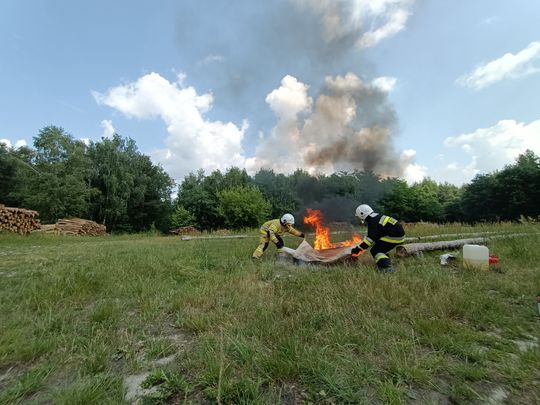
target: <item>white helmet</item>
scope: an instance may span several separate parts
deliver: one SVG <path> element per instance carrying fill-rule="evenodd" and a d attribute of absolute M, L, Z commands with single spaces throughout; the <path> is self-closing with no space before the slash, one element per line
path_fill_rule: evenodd
<path fill-rule="evenodd" d="M 368 216 L 374 212 L 372 208 L 368 205 L 366 204 L 360 204 L 356 209 L 355 217 L 356 215 L 361 221 L 365 221 L 365 220 Z"/>
<path fill-rule="evenodd" d="M 295 221 L 293 215 L 289 214 L 291 213 L 285 213 L 281 218 L 280 222 L 284 225 L 288 224 L 293 225 Z"/>

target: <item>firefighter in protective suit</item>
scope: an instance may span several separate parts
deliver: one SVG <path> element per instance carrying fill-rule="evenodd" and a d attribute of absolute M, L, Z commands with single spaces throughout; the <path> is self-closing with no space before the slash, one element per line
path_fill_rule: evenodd
<path fill-rule="evenodd" d="M 252 259 L 259 259 L 267 248 L 269 244 L 270 240 L 276 245 L 278 253 L 282 251 L 284 244 L 283 240 L 281 236 L 286 232 L 299 237 L 304 238 L 305 234 L 293 228 L 294 222 L 294 216 L 286 212 L 280 219 L 274 219 L 266 222 L 261 226 L 260 231 L 261 236 L 260 237 L 259 245 L 252 254 Z"/>
<path fill-rule="evenodd" d="M 369 248 L 377 264 L 378 272 L 391 273 L 395 271 L 392 265 L 388 254 L 391 250 L 405 241 L 405 233 L 401 224 L 395 218 L 381 214 L 375 213 L 369 205 L 363 204 L 357 207 L 355 215 L 363 222 L 367 223 L 368 231 L 367 235 L 362 242 L 352 249 L 351 254 L 357 254 Z"/>

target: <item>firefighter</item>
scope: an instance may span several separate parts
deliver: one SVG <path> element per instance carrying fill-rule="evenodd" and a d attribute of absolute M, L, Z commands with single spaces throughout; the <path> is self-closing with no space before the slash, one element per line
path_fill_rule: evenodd
<path fill-rule="evenodd" d="M 371 253 L 374 258 L 377 265 L 378 272 L 385 273 L 391 273 L 395 271 L 391 263 L 388 252 L 405 241 L 405 233 L 401 224 L 395 218 L 381 214 L 375 213 L 371 207 L 365 203 L 357 207 L 355 215 L 359 218 L 362 223 L 367 223 L 368 231 L 366 238 L 360 243 L 352 249 L 351 253 L 355 255 L 365 250 L 370 248 Z"/>
<path fill-rule="evenodd" d="M 260 237 L 259 245 L 253 253 L 251 258 L 255 260 L 259 259 L 268 246 L 270 240 L 276 245 L 278 253 L 282 251 L 284 244 L 283 240 L 281 236 L 286 232 L 299 237 L 304 238 L 305 234 L 293 228 L 294 222 L 294 216 L 286 212 L 280 219 L 274 219 L 266 222 L 261 226 L 260 231 L 261 236 Z"/>

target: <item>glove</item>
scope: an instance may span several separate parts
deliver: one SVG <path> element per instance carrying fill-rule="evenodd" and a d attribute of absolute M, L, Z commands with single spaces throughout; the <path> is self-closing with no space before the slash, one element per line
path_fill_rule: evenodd
<path fill-rule="evenodd" d="M 305 234 L 303 233 L 302 233 L 298 236 L 301 238 L 305 238 Z"/>
<path fill-rule="evenodd" d="M 358 246 L 354 247 L 351 251 L 351 254 L 354 255 L 356 255 L 363 251 L 363 249 L 362 249 Z"/>
<path fill-rule="evenodd" d="M 284 246 L 284 244 L 283 240 L 278 240 L 276 244 L 276 246 L 279 250 L 280 249 Z"/>

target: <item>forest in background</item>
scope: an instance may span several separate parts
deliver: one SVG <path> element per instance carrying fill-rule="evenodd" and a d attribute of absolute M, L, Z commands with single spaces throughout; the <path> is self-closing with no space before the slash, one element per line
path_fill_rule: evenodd
<path fill-rule="evenodd" d="M 217 170 L 207 174 L 202 170 L 189 174 L 177 185 L 161 166 L 153 164 L 150 158 L 140 152 L 132 139 L 118 135 L 87 144 L 75 138 L 59 126 L 46 126 L 34 138 L 33 147 L 9 148 L 0 142 L 0 204 L 37 210 L 43 223 L 53 223 L 60 218 L 79 217 L 105 224 L 110 232 L 140 232 L 155 229 L 165 232 L 177 227 L 191 225 L 201 230 L 238 229 L 257 226 L 265 220 L 290 212 L 300 219 L 308 208 L 321 209 L 327 222 L 355 222 L 354 211 L 359 203 L 368 203 L 378 210 L 406 222 L 475 222 L 513 221 L 525 218 L 536 220 L 540 215 L 540 160 L 532 151 L 525 151 L 513 163 L 495 172 L 477 175 L 471 182 L 460 187 L 447 183 L 438 183 L 428 178 L 412 185 L 398 178 L 382 178 L 374 173 L 360 171 L 313 175 L 301 169 L 286 175 L 263 169 L 250 177 L 245 170 L 233 167 L 224 172 Z"/>

